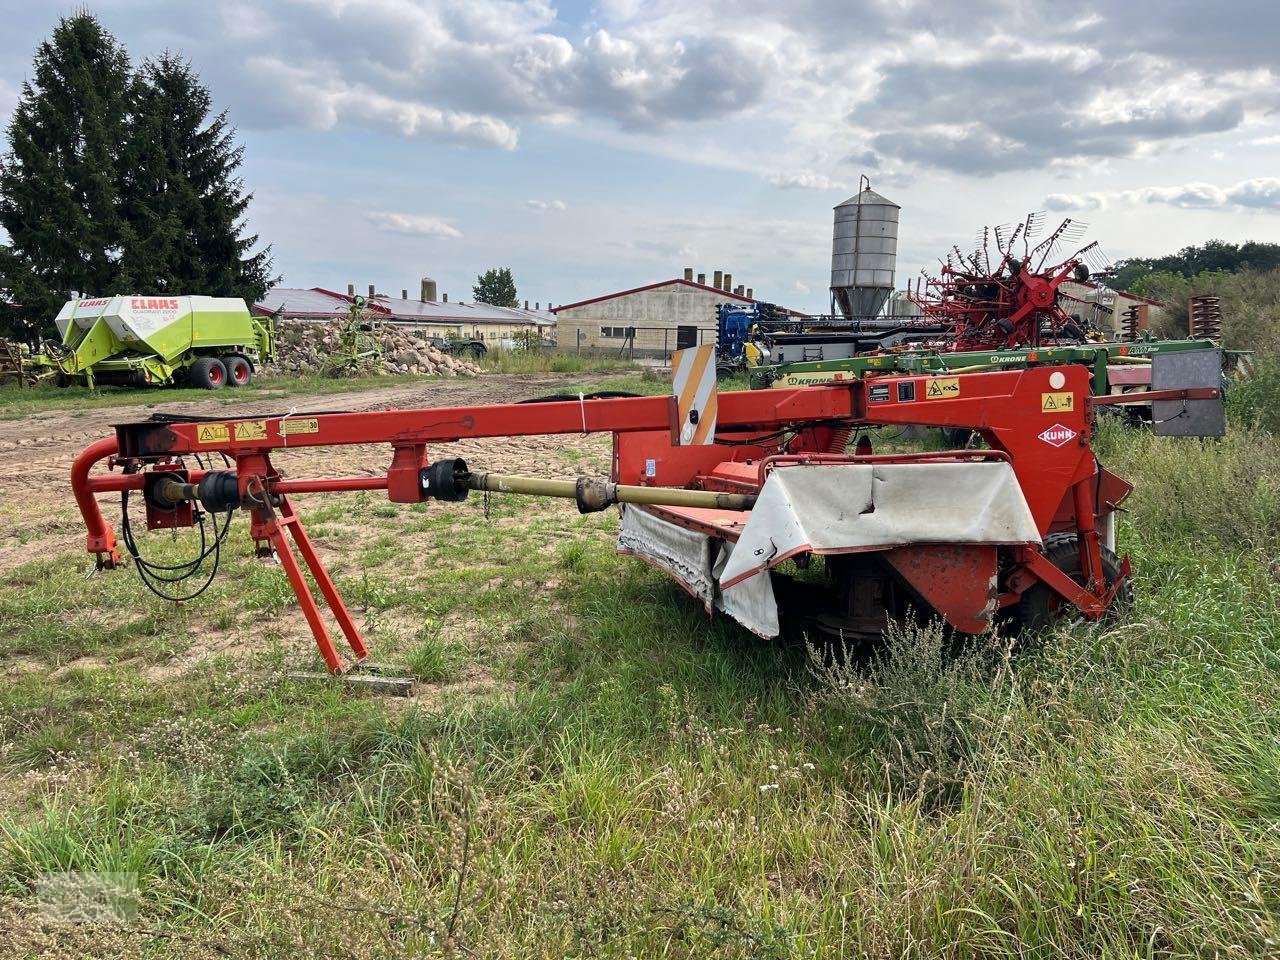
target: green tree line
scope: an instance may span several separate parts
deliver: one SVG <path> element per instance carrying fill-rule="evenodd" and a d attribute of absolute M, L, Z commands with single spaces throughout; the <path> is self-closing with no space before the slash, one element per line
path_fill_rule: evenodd
<path fill-rule="evenodd" d="M 52 321 L 70 291 L 99 296 L 126 293 L 202 294 L 258 300 L 274 281 L 270 247 L 260 249 L 257 235 L 245 235 L 245 214 L 250 198 L 238 173 L 244 157 L 225 112 L 214 113 L 211 95 L 186 59 L 166 51 L 134 68 L 125 47 L 92 15 L 84 12 L 60 20 L 49 39 L 40 44 L 8 128 L 8 148 L 0 159 L 0 225 L 8 235 L 8 245 L 0 248 L 0 282 L 10 304 L 0 310 L 0 331 L 27 337 L 50 334 Z"/>
<path fill-rule="evenodd" d="M 1166 274 L 1189 278 L 1205 273 L 1221 272 L 1234 273 L 1244 270 L 1264 271 L 1280 266 L 1280 244 L 1250 241 L 1238 244 L 1212 238 L 1202 245 L 1187 246 L 1176 253 L 1154 258 L 1132 258 L 1118 261 L 1109 283 L 1117 289 L 1128 290 L 1145 295 L 1151 295 L 1144 290 L 1155 278 L 1157 285 L 1161 282 L 1156 275 Z"/>

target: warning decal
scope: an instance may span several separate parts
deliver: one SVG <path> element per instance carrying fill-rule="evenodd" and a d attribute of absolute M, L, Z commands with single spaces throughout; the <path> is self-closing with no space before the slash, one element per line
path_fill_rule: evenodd
<path fill-rule="evenodd" d="M 678 445 L 709 445 L 714 443 L 718 401 L 714 344 L 705 344 L 673 352 L 671 360 L 673 372 L 673 392 L 677 402 L 677 428 L 675 438 Z"/>
<path fill-rule="evenodd" d="M 256 421 L 244 421 L 235 424 L 235 440 L 239 442 L 259 440 L 265 440 L 267 436 L 266 422 L 262 420 Z"/>
<path fill-rule="evenodd" d="M 1041 412 L 1072 412 L 1074 408 L 1074 394 L 1070 392 L 1042 392 Z"/>
<path fill-rule="evenodd" d="M 199 424 L 197 431 L 197 441 L 202 444 L 219 443 L 225 443 L 229 441 L 229 434 L 228 425 L 224 423 L 214 423 L 212 424 Z"/>
<path fill-rule="evenodd" d="M 952 399 L 960 396 L 960 385 L 959 378 L 952 377 L 950 378 L 932 378 L 928 380 L 925 392 L 926 399 Z"/>
<path fill-rule="evenodd" d="M 313 434 L 318 433 L 318 420 L 313 418 L 305 419 L 286 419 L 281 421 L 279 425 L 281 435 Z"/>

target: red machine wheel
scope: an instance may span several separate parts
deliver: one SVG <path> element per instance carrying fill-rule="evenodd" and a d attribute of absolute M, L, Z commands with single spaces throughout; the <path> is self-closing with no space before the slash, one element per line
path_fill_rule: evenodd
<path fill-rule="evenodd" d="M 226 370 L 228 386 L 235 387 L 247 386 L 252 380 L 252 367 L 245 357 L 238 355 L 232 355 L 222 359 L 222 363 Z"/>
<path fill-rule="evenodd" d="M 192 385 L 210 390 L 219 390 L 227 383 L 227 370 L 219 359 L 212 357 L 204 357 L 195 361 L 190 368 L 190 380 Z"/>
<path fill-rule="evenodd" d="M 1019 633 L 1032 633 L 1053 625 L 1061 617 L 1068 614 L 1068 606 L 1059 595 L 1042 583 L 1036 583 L 1023 593 L 1016 606 L 1015 624 Z M 1077 543 L 1077 535 L 1073 533 L 1058 533 L 1045 537 L 1043 552 L 1046 558 L 1077 583 L 1084 583 Z M 1127 580 L 1117 593 L 1107 614 L 1108 619 L 1127 611 L 1133 604 L 1132 584 Z M 1108 588 L 1115 583 L 1120 571 L 1120 561 L 1114 552 L 1102 545 L 1101 554 L 1103 571 Z"/>

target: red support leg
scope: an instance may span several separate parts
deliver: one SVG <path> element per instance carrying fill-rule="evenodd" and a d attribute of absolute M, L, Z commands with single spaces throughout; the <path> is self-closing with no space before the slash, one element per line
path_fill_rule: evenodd
<path fill-rule="evenodd" d="M 281 524 L 288 527 L 299 550 L 339 626 L 342 630 L 357 660 L 362 661 L 368 657 L 368 650 L 336 587 L 317 554 L 287 496 L 281 498 L 280 508 Z"/>
<path fill-rule="evenodd" d="M 331 673 L 340 674 L 345 669 L 317 603 L 285 533 L 286 527 L 358 661 L 368 658 L 368 651 L 332 580 L 317 554 L 287 496 L 274 499 L 268 493 L 271 481 L 279 476 L 265 453 L 251 453 L 236 458 L 242 497 L 245 502 L 255 504 L 252 510 L 252 535 L 256 544 L 269 543 L 286 572 L 324 660 Z"/>
<path fill-rule="evenodd" d="M 283 530 L 282 524 L 273 517 L 268 517 L 263 524 L 264 531 L 287 575 L 328 669 L 333 674 L 342 674 L 344 666 L 322 617 L 318 606 Z"/>

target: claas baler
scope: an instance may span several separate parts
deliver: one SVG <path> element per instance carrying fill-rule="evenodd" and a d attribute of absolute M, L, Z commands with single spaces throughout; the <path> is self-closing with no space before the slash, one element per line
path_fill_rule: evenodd
<path fill-rule="evenodd" d="M 715 393 L 712 347 L 698 347 L 705 361 L 683 376 L 678 363 L 673 396 L 553 399 L 549 402 L 348 413 L 294 413 L 238 419 L 165 418 L 122 425 L 79 455 L 72 472 L 73 489 L 88 529 L 87 548 L 104 568 L 122 561 L 115 530 L 104 520 L 95 495 L 119 491 L 125 504 L 122 536 L 140 574 L 161 595 L 180 600 L 174 578 L 141 557 L 128 518 L 128 496 L 143 501 L 148 529 L 186 527 L 216 518 L 199 556 L 184 570 L 198 591 L 236 509 L 246 511 L 258 553 L 279 558 L 330 672 L 341 673 L 368 657 L 368 649 L 306 533 L 294 498 L 326 492 L 380 490 L 394 503 L 434 502 L 442 509 L 459 509 L 472 490 L 569 497 L 585 512 L 620 505 L 617 549 L 666 571 L 709 612 L 722 611 L 762 637 L 777 636 L 788 621 L 825 635 L 849 639 L 879 635 L 893 621 L 937 617 L 958 633 L 979 633 L 1001 623 L 1027 631 L 1062 615 L 1095 621 L 1123 609 L 1130 595 L 1130 562 L 1116 553 L 1114 515 L 1132 486 L 1100 464 L 1092 448 L 1096 407 L 1133 398 L 1092 396 L 1087 366 L 1036 368 L 949 376 L 895 376 L 810 387 Z M 465 439 L 584 433 L 612 435 L 610 478 L 531 478 L 494 474 L 457 459 L 432 460 L 432 446 Z M 1142 398 L 1165 405 L 1157 430 L 1174 433 L 1216 432 L 1222 416 L 1216 351 L 1201 370 Z M 276 460 L 299 448 L 372 443 L 388 446 L 389 466 L 378 476 L 290 479 L 279 473 Z M 906 425 L 973 429 L 985 442 L 985 449 L 876 454 L 866 440 L 872 428 Z M 304 566 L 351 650 L 340 655 Z M 226 469 L 200 468 L 221 457 Z M 802 578 L 787 573 L 816 563 Z M 112 472 L 93 472 L 103 460 Z"/>
<path fill-rule="evenodd" d="M 126 295 L 67 301 L 55 320 L 61 341 L 45 343 L 40 353 L 27 360 L 27 367 L 42 365 L 64 386 L 74 382 L 136 386 L 172 384 L 183 381 L 206 390 L 248 385 L 258 364 L 271 360 L 274 354 L 274 319 L 252 316 L 242 299 L 199 296 L 156 296 Z"/>

